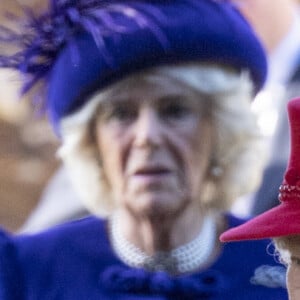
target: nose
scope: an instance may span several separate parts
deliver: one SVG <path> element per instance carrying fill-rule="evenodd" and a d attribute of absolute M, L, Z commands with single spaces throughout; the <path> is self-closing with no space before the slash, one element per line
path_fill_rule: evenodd
<path fill-rule="evenodd" d="M 135 145 L 139 147 L 155 147 L 159 146 L 162 142 L 163 138 L 163 133 L 164 129 L 161 121 L 155 110 L 150 108 L 146 108 L 140 112 L 137 122 L 136 126 L 135 137 Z"/>

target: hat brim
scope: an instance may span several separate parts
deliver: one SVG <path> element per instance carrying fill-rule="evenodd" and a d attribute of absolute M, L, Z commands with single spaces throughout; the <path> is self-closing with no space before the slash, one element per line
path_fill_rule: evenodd
<path fill-rule="evenodd" d="M 220 236 L 220 241 L 225 242 L 247 240 L 252 240 L 278 237 L 297 234 L 300 234 L 300 199 L 295 199 L 295 200 L 284 202 L 270 210 L 258 216 L 253 218 L 241 225 L 226 231 Z"/>

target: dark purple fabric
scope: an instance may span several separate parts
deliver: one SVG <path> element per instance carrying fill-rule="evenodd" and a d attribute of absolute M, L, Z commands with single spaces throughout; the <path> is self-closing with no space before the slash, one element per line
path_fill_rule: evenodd
<path fill-rule="evenodd" d="M 255 299 L 274 300 L 287 300 L 287 291 L 277 285 L 270 288 L 252 281 L 255 271 L 259 268 L 283 267 L 276 263 L 273 256 L 267 253 L 267 246 L 270 252 L 269 240 L 231 243 L 224 245 L 216 261 L 203 270 L 190 274 L 179 276 L 171 276 L 163 272 L 151 273 L 141 269 L 130 268 L 120 261 L 111 248 L 107 233 L 107 223 L 94 217 L 90 217 L 82 220 L 68 223 L 55 227 L 45 232 L 30 236 L 5 237 L 5 241 L 11 243 L 13 252 L 3 251 L 0 237 L 0 274 L 15 274 L 2 283 L 0 275 L 0 290 L 5 296 L 0 300 L 75 300 L 79 299 L 98 300 L 147 300 L 177 300 L 188 299 L 198 300 L 202 299 L 211 300 L 251 300 Z M 241 220 L 229 216 L 227 220 L 230 227 L 241 224 Z M 20 297 L 11 297 L 10 293 L 14 288 Z M 264 279 L 267 284 L 270 280 L 267 272 Z"/>

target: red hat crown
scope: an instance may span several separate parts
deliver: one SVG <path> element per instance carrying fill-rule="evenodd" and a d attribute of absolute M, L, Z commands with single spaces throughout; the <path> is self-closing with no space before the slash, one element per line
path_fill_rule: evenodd
<path fill-rule="evenodd" d="M 285 173 L 283 182 L 279 189 L 279 200 L 282 202 L 300 200 L 300 98 L 291 100 L 288 104 L 288 110 L 290 126 L 291 145 L 290 156 L 288 166 Z"/>
<path fill-rule="evenodd" d="M 261 214 L 234 228 L 231 228 L 225 232 L 220 236 L 220 240 L 224 242 L 232 241 L 247 240 L 270 238 L 300 234 L 300 98 L 291 100 L 288 104 L 288 111 L 290 126 L 290 146 L 291 144 L 290 156 L 288 164 L 280 190 L 279 196 L 280 204 Z"/>

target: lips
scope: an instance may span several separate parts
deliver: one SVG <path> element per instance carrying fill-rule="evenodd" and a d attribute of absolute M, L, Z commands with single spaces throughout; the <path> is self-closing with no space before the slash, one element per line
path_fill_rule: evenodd
<path fill-rule="evenodd" d="M 169 174 L 171 172 L 168 168 L 159 166 L 149 166 L 140 168 L 135 172 L 134 171 L 134 175 L 160 175 Z"/>
<path fill-rule="evenodd" d="M 173 177 L 174 173 L 169 169 L 163 166 L 145 166 L 140 168 L 139 168 L 135 171 L 131 177 L 131 182 L 141 189 L 142 189 L 146 188 L 148 192 L 149 190 L 157 192 L 157 191 L 162 189 Z"/>
<path fill-rule="evenodd" d="M 134 173 L 134 175 L 141 176 L 154 176 L 167 175 L 171 173 L 171 170 L 166 167 L 162 166 L 146 166 L 144 167 L 138 168 Z"/>

